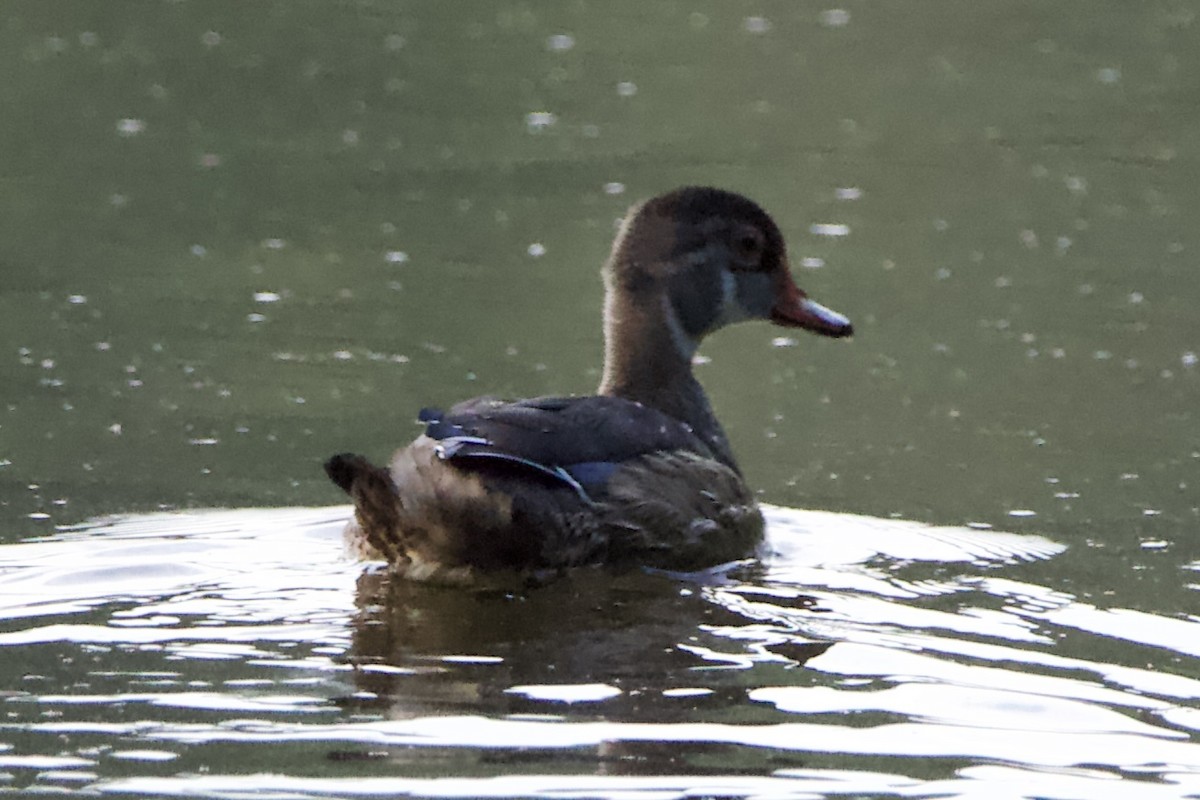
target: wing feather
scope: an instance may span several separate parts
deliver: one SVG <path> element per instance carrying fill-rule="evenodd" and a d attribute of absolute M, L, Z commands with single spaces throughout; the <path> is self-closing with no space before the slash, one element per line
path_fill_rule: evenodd
<path fill-rule="evenodd" d="M 622 463 L 653 453 L 682 451 L 712 459 L 713 453 L 688 425 L 643 404 L 614 397 L 594 396 L 569 398 L 545 397 L 508 403 L 488 397 L 463 402 L 444 412 L 434 409 L 423 409 L 418 418 L 427 425 L 426 435 L 438 442 L 437 456 L 465 469 L 508 469 L 526 472 L 568 485 L 586 501 L 603 488 Z"/>

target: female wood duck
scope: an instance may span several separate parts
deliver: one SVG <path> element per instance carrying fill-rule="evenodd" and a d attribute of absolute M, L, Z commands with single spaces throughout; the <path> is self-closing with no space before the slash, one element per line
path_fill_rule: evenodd
<path fill-rule="evenodd" d="M 850 320 L 808 298 L 792 281 L 782 234 L 770 216 L 746 197 L 718 189 L 691 187 L 670 192 L 633 207 L 622 224 L 603 272 L 606 286 L 604 313 L 605 365 L 597 396 L 547 397 L 511 402 L 485 397 L 465 401 L 444 412 L 426 409 L 419 416 L 427 430 L 382 469 L 354 453 L 335 456 L 324 465 L 329 477 L 354 499 L 356 520 L 347 532 L 365 554 L 387 558 L 395 571 L 410 578 L 467 581 L 491 571 L 539 572 L 586 564 L 633 564 L 690 571 L 753 555 L 762 538 L 763 519 L 736 463 L 728 440 L 691 368 L 700 340 L 724 326 L 744 320 L 766 320 L 832 337 L 850 336 Z"/>

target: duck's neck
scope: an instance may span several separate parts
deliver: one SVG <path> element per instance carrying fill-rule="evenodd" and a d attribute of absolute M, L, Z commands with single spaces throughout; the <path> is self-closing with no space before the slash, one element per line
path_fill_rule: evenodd
<path fill-rule="evenodd" d="M 664 296 L 635 300 L 610 290 L 605 301 L 605 358 L 603 375 L 598 393 L 639 402 L 663 412 L 689 425 L 719 460 L 738 471 L 728 440 L 712 409 L 706 394 L 691 369 L 697 343 L 685 332 L 669 302 Z"/>

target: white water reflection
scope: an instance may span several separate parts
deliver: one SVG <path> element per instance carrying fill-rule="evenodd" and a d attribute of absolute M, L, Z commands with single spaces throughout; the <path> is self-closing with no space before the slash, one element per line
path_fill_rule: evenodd
<path fill-rule="evenodd" d="M 340 535 L 347 508 L 170 513 L 113 520 L 0 549 L 0 767 L 10 788 L 52 787 L 60 793 L 222 797 L 430 796 L 479 797 L 893 796 L 898 797 L 1183 797 L 1200 790 L 1196 705 L 1200 683 L 1170 664 L 1194 653 L 1200 627 L 1194 619 L 1098 606 L 1038 583 L 1036 570 L 1062 556 L 1062 546 L 1041 537 L 768 507 L 774 555 L 762 569 L 696 581 L 587 571 L 517 594 L 396 585 L 344 555 Z M 430 757 L 444 778 L 426 778 Z"/>
<path fill-rule="evenodd" d="M 702 797 L 748 797 L 811 798 L 848 796 L 905 797 L 1012 798 L 1029 797 L 1031 790 L 1046 798 L 1093 798 L 1097 800 L 1129 800 L 1131 787 L 1099 771 L 1082 770 L 1057 774 L 1032 774 L 1018 769 L 996 766 L 963 769 L 954 779 L 925 782 L 898 775 L 808 770 L 783 770 L 773 777 L 712 777 L 695 780 L 656 776 L 650 777 L 514 775 L 485 778 L 368 778 L 351 782 L 267 775 L 242 778 L 223 776 L 199 776 L 180 781 L 157 779 L 134 779 L 117 786 L 102 787 L 109 792 L 170 796 L 243 798 L 270 793 L 299 798 L 337 796 L 360 797 L 463 797 L 488 798 L 551 797 L 569 800 L 601 797 L 662 800 Z M 1163 785 L 1140 781 L 1134 790 L 1138 799 L 1155 800 L 1185 796 L 1196 788 L 1196 783 L 1171 777 Z"/>

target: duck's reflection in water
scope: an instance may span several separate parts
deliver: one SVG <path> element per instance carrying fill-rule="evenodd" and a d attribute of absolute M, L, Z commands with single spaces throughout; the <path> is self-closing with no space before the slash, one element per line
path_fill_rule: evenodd
<path fill-rule="evenodd" d="M 384 571 L 365 571 L 358 581 L 351 656 L 356 668 L 356 686 L 363 691 L 412 703 L 413 675 L 445 674 L 446 669 L 477 666 L 488 678 L 475 697 L 486 697 L 492 689 L 515 712 L 529 708 L 510 690 L 513 686 L 581 686 L 593 683 L 598 675 L 625 694 L 651 688 L 657 693 L 694 686 L 696 670 L 722 666 L 697 653 L 708 646 L 729 648 L 729 639 L 708 634 L 709 629 L 745 625 L 752 620 L 710 600 L 703 586 L 665 576 L 635 572 L 617 574 L 601 569 L 584 569 L 548 584 L 518 590 L 441 587 L 392 578 Z M 794 665 L 827 650 L 829 642 L 788 642 L 786 656 Z M 810 598 L 792 599 L 788 605 L 811 603 Z M 501 710 L 491 704 L 484 711 Z"/>
<path fill-rule="evenodd" d="M 342 699 L 348 709 L 395 719 L 462 714 L 475 716 L 664 723 L 723 719 L 746 710 L 745 670 L 729 667 L 762 659 L 748 650 L 721 653 L 741 645 L 712 632 L 755 622 L 711 600 L 705 586 L 662 575 L 592 569 L 575 571 L 549 584 L 518 590 L 471 590 L 427 585 L 391 577 L 384 571 L 366 571 L 358 581 L 351 654 L 356 695 Z M 515 741 L 513 751 L 493 751 L 485 759 L 527 762 L 566 757 L 598 762 L 604 770 L 641 773 L 666 768 L 677 772 L 685 762 L 723 744 L 687 745 L 647 742 L 606 742 L 581 754 L 525 750 Z M 827 650 L 832 644 L 795 638 L 768 656 L 782 666 L 797 665 Z"/>

